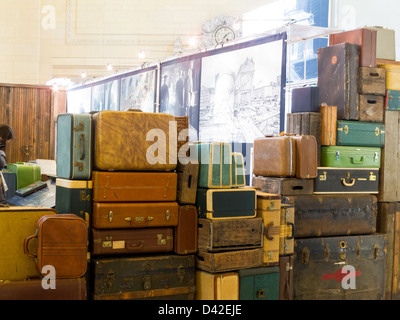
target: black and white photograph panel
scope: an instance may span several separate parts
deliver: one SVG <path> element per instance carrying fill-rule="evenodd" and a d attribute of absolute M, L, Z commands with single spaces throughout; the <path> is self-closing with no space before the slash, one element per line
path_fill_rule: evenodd
<path fill-rule="evenodd" d="M 119 110 L 119 79 L 112 79 L 104 83 L 105 89 L 104 110 Z"/>
<path fill-rule="evenodd" d="M 124 111 L 130 109 L 139 109 L 144 112 L 152 113 L 155 112 L 156 83 L 156 68 L 150 68 L 143 70 L 127 75 L 121 78 L 120 84 L 121 88 L 120 93 L 120 110 Z"/>
<path fill-rule="evenodd" d="M 219 141 L 249 143 L 253 143 L 255 138 L 271 134 L 279 134 L 282 128 L 281 124 L 284 111 L 284 99 L 282 99 L 282 90 L 285 80 L 285 70 L 282 66 L 286 61 L 284 57 L 286 46 L 281 36 L 279 40 L 272 41 L 268 40 L 264 43 L 231 50 L 223 50 L 219 53 L 204 57 L 202 61 L 199 127 L 199 141 Z"/>
<path fill-rule="evenodd" d="M 91 106 L 91 88 L 89 87 L 84 87 L 86 88 L 72 89 L 67 91 L 67 112 L 70 113 L 86 113 L 90 112 Z"/>
<path fill-rule="evenodd" d="M 176 116 L 189 116 L 189 136 L 190 141 L 197 140 L 198 136 L 198 131 L 199 99 L 200 95 L 199 91 L 200 87 L 200 70 L 201 62 L 199 58 L 184 58 L 168 62 L 161 64 L 160 79 L 161 77 L 160 90 L 160 96 L 159 101 L 160 105 L 159 110 L 160 113 L 167 113 Z"/>
<path fill-rule="evenodd" d="M 97 84 L 92 86 L 91 103 L 91 111 L 102 111 L 104 110 L 104 106 L 105 90 L 104 83 L 100 83 L 102 84 Z"/>

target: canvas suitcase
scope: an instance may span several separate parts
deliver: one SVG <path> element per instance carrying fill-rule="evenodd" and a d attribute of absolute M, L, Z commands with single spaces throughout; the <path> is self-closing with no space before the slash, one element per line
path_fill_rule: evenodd
<path fill-rule="evenodd" d="M 318 167 L 318 176 L 315 180 L 314 185 L 314 194 L 326 194 L 335 193 L 339 194 L 350 193 L 359 193 L 378 194 L 379 190 L 379 169 L 375 168 L 334 168 Z"/>
<path fill-rule="evenodd" d="M 359 121 L 370 122 L 383 122 L 385 103 L 385 96 L 367 95 L 359 94 L 359 102 L 360 114 Z"/>
<path fill-rule="evenodd" d="M 360 66 L 371 67 L 375 67 L 376 63 L 377 39 L 377 31 L 372 29 L 364 28 L 357 29 L 338 33 L 331 34 L 329 37 L 329 46 L 336 45 L 342 43 L 348 43 L 355 44 L 360 46 Z"/>
<path fill-rule="evenodd" d="M 199 219 L 198 224 L 198 246 L 199 250 L 210 252 L 228 251 L 246 249 L 261 248 L 263 243 L 263 232 L 264 226 L 261 218 L 251 218 L 249 219 L 231 219 L 221 220 Z"/>
<path fill-rule="evenodd" d="M 292 94 L 291 113 L 306 112 L 319 112 L 319 87 L 314 87 L 308 86 L 310 87 L 295 88 L 292 90 Z"/>
<path fill-rule="evenodd" d="M 196 202 L 197 187 L 198 183 L 199 165 L 198 163 L 189 163 L 187 164 L 178 164 L 177 169 L 177 202 L 181 204 L 195 204 Z"/>
<path fill-rule="evenodd" d="M 385 272 L 387 239 L 384 234 L 369 235 L 326 237 L 307 239 L 295 239 L 295 256 L 293 278 L 294 300 L 384 300 L 385 286 Z"/>
<path fill-rule="evenodd" d="M 386 89 L 389 90 L 400 90 L 400 66 L 396 64 L 379 64 L 378 66 L 386 70 Z"/>
<path fill-rule="evenodd" d="M 365 122 L 357 121 L 351 121 L 339 120 L 337 123 L 337 146 L 348 146 L 371 147 L 377 147 L 381 148 L 384 147 L 385 141 L 385 127 L 384 123 Z"/>
<path fill-rule="evenodd" d="M 59 114 L 57 118 L 57 130 L 56 165 L 57 177 L 72 180 L 86 180 L 91 178 L 93 156 L 92 149 L 93 130 L 92 123 L 92 114 L 80 114 L 66 113 L 64 114 Z"/>
<path fill-rule="evenodd" d="M 344 43 L 318 49 L 318 84 L 320 92 L 320 104 L 326 103 L 329 106 L 337 106 L 337 119 L 342 120 L 359 120 L 359 96 L 358 89 L 359 67 L 359 46 L 354 44 Z"/>
<path fill-rule="evenodd" d="M 280 257 L 279 262 L 279 300 L 293 300 L 293 272 L 294 254 Z"/>
<path fill-rule="evenodd" d="M 381 68 L 371 67 L 359 67 L 359 93 L 365 95 L 369 95 L 386 96 L 386 70 Z"/>
<path fill-rule="evenodd" d="M 57 279 L 70 278 L 78 278 L 85 275 L 87 268 L 88 238 L 88 230 L 85 221 L 73 214 L 62 214 L 52 215 L 42 216 L 37 222 L 37 232 L 24 240 L 23 247 L 24 253 L 31 258 L 35 258 L 38 270 L 45 276 L 48 271 L 43 271 L 43 267 L 50 265 L 54 267 L 55 271 L 55 276 Z M 37 239 L 36 246 L 36 253 L 31 253 L 29 246 L 29 242 L 33 239 Z"/>
<path fill-rule="evenodd" d="M 281 197 L 280 195 L 264 193 L 265 192 L 257 192 L 257 217 L 262 218 L 264 227 L 263 240 L 263 266 L 271 266 L 278 265 L 279 261 L 280 231 L 281 227 L 280 219 L 281 213 Z"/>
<path fill-rule="evenodd" d="M 294 226 L 295 218 L 294 219 L 295 210 L 294 205 L 288 204 L 281 204 L 280 225 L 279 256 L 293 254 L 294 250 L 294 244 L 295 224 Z"/>
<path fill-rule="evenodd" d="M 210 273 L 200 270 L 196 270 L 196 300 L 223 300 L 228 301 L 235 300 L 239 300 L 239 276 L 237 272 L 230 272 L 215 274 Z"/>
<path fill-rule="evenodd" d="M 210 189 L 198 188 L 197 193 L 196 205 L 198 210 L 199 218 L 216 219 L 248 218 L 256 217 L 256 210 L 257 206 L 256 201 L 256 190 L 252 188 L 217 189 Z"/>
<path fill-rule="evenodd" d="M 176 201 L 177 187 L 177 173 L 173 172 L 109 172 L 93 171 L 93 202 L 172 202 Z"/>
<path fill-rule="evenodd" d="M 320 109 L 321 117 L 321 145 L 336 145 L 337 120 L 337 106 L 329 106 L 325 105 L 321 105 Z"/>
<path fill-rule="evenodd" d="M 392 90 L 387 90 L 387 95 L 385 101 L 385 109 L 389 111 L 399 111 L 400 109 L 400 91 Z"/>
<path fill-rule="evenodd" d="M 41 171 L 40 166 L 34 163 L 20 162 L 15 162 L 17 163 L 13 163 L 7 164 L 7 170 L 8 170 L 15 173 L 17 178 L 17 183 L 16 188 L 17 190 L 25 187 L 33 183 L 41 180 Z"/>
<path fill-rule="evenodd" d="M 178 212 L 178 221 L 177 225 L 174 229 L 174 252 L 177 254 L 192 254 L 197 252 L 198 248 L 198 213 L 196 207 L 193 205 L 180 205 Z"/>
<path fill-rule="evenodd" d="M 253 153 L 253 174 L 257 176 L 291 177 L 296 176 L 296 142 L 292 136 L 280 136 L 278 137 L 271 137 L 257 138 L 254 140 Z"/>
<path fill-rule="evenodd" d="M 86 221 L 89 226 L 91 222 L 90 220 L 92 216 L 92 200 L 93 196 L 92 189 L 92 180 L 71 180 L 56 178 L 55 203 L 55 208 L 58 213 L 62 214 L 67 213 L 71 213 L 75 214 Z"/>
<path fill-rule="evenodd" d="M 282 204 L 291 204 L 295 206 L 295 230 L 294 235 L 295 239 L 304 238 L 331 236 L 348 235 L 373 234 L 376 230 L 377 212 L 377 198 L 373 195 L 362 194 L 342 195 L 315 195 L 282 197 Z"/>
<path fill-rule="evenodd" d="M 380 202 L 395 202 L 400 200 L 400 163 L 399 159 L 400 151 L 400 113 L 397 111 L 385 111 L 385 126 L 386 130 L 385 137 L 385 146 L 382 150 L 382 164 L 380 169 L 379 186 L 379 191 L 378 198 Z"/>
<path fill-rule="evenodd" d="M 42 207 L 27 207 L 14 206 L 10 207 L 0 207 L 0 235 L 0 246 L 2 249 L 2 257 L 0 260 L 0 279 L 14 281 L 23 280 L 29 277 L 39 277 L 40 274 L 36 266 L 36 261 L 24 254 L 23 248 L 24 240 L 31 235 L 35 233 L 37 227 L 37 223 L 40 218 L 45 215 L 57 215 L 56 210 Z M 35 249 L 32 242 L 31 250 Z"/>
<path fill-rule="evenodd" d="M 291 195 L 312 194 L 314 190 L 314 179 L 306 179 L 288 178 L 262 177 L 258 176 L 252 178 L 252 186 L 256 189 L 267 193 L 283 195 Z"/>
<path fill-rule="evenodd" d="M 303 112 L 301 113 L 291 113 L 287 114 L 287 122 L 286 127 L 287 127 L 286 131 L 288 134 L 305 135 L 311 135 L 315 137 L 317 144 L 317 159 L 319 164 L 320 159 L 321 137 L 321 123 L 322 117 L 320 112 Z"/>
<path fill-rule="evenodd" d="M 321 152 L 321 167 L 351 168 L 381 168 L 381 148 L 373 147 L 342 146 L 323 146 Z"/>
<path fill-rule="evenodd" d="M 156 227 L 175 227 L 178 223 L 178 204 L 175 202 L 152 202 L 130 203 L 109 203 L 93 202 L 93 209 L 92 226 L 97 229 L 122 229 Z"/>
<path fill-rule="evenodd" d="M 294 138 L 296 142 L 296 178 L 303 179 L 311 179 L 317 177 L 318 157 L 318 148 L 315 136 L 309 135 L 295 135 Z"/>
<path fill-rule="evenodd" d="M 160 253 L 171 252 L 173 249 L 173 227 L 157 227 L 155 228 L 120 229 L 105 229 L 99 230 L 92 227 L 92 255 L 108 255 L 127 254 Z"/>
<path fill-rule="evenodd" d="M 82 278 L 62 279 L 57 279 L 56 281 L 55 288 L 44 289 L 42 285 L 42 279 L 29 279 L 24 281 L 0 282 L 0 300 L 4 301 L 9 300 L 17 300 L 21 301 L 26 300 L 37 300 L 35 301 L 50 300 L 54 301 L 59 300 L 87 300 L 87 291 L 86 280 L 83 276 Z"/>
<path fill-rule="evenodd" d="M 255 249 L 250 249 L 229 251 L 217 252 L 208 252 L 199 250 L 196 256 L 196 269 L 206 271 L 212 273 L 217 273 L 224 272 L 233 271 L 241 269 L 261 267 L 262 265 L 262 248 L 257 248 Z"/>
<path fill-rule="evenodd" d="M 261 267 L 259 268 L 244 269 L 238 270 L 239 278 L 239 300 L 279 300 L 279 267 Z"/>
<path fill-rule="evenodd" d="M 177 140 L 176 135 L 177 129 L 175 120 L 172 115 L 140 112 L 136 111 L 116 111 L 106 110 L 94 114 L 93 119 L 95 131 L 94 140 L 94 166 L 96 170 L 121 171 L 171 171 L 175 170 L 177 163 Z M 170 126 L 172 130 L 170 138 Z"/>
<path fill-rule="evenodd" d="M 90 297 L 95 300 L 117 300 L 148 299 L 152 298 L 161 299 L 166 296 L 176 296 L 183 295 L 186 299 L 193 298 L 195 283 L 195 262 L 194 255 L 176 255 L 165 254 L 161 255 L 131 256 L 123 256 L 108 258 L 93 257 L 90 264 L 91 278 Z"/>
<path fill-rule="evenodd" d="M 231 161 L 232 151 L 230 143 L 214 142 L 211 143 L 196 143 L 191 145 L 191 150 L 194 149 L 193 154 L 197 154 L 199 166 L 198 188 L 232 188 L 232 159 Z"/>
<path fill-rule="evenodd" d="M 367 26 L 364 28 L 372 29 L 377 31 L 377 37 L 376 58 L 379 59 L 392 60 L 396 60 L 395 36 L 395 30 L 393 29 L 386 28 L 379 26 Z"/>
<path fill-rule="evenodd" d="M 232 155 L 232 188 L 237 187 L 244 187 L 246 183 L 245 175 L 244 158 L 242 153 L 237 152 L 233 152 Z"/>

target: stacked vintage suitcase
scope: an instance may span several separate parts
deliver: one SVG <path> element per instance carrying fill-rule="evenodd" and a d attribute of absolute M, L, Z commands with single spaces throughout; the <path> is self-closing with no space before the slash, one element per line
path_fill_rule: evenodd
<path fill-rule="evenodd" d="M 198 188 L 196 201 L 199 215 L 198 242 L 198 253 L 196 257 L 196 299 L 201 300 L 278 300 L 278 292 L 279 272 L 278 268 L 265 267 L 262 260 L 263 252 L 263 236 L 264 226 L 262 218 L 257 217 L 257 205 L 256 190 L 245 186 L 245 181 L 243 155 L 239 153 L 232 153 L 230 144 L 219 142 L 211 143 L 197 143 L 190 145 L 199 160 L 199 169 Z"/>
<path fill-rule="evenodd" d="M 67 114 L 59 116 L 58 127 L 60 128 L 63 117 L 84 118 L 89 122 L 86 126 L 81 119 L 75 124 L 69 126 L 69 130 L 76 133 L 76 139 L 69 143 L 70 148 L 67 152 L 78 159 L 66 159 L 78 173 L 82 171 L 82 160 L 94 164 L 89 174 L 90 180 L 85 180 L 82 187 L 76 179 L 67 183 L 64 178 L 57 182 L 56 197 L 56 210 L 74 213 L 87 218 L 89 230 L 90 267 L 88 275 L 90 299 L 194 299 L 194 271 L 195 265 L 194 254 L 196 250 L 197 213 L 193 204 L 189 205 L 186 198 L 179 197 L 186 205 L 180 205 L 177 200 L 178 173 L 174 171 L 177 165 L 177 123 L 174 117 L 168 115 L 144 113 L 136 111 L 103 111 L 94 114 L 76 115 Z M 89 128 L 86 136 L 82 131 L 82 127 Z M 64 190 L 67 184 L 70 190 Z"/>
<path fill-rule="evenodd" d="M 282 197 L 282 203 L 295 205 L 295 238 L 293 284 L 293 299 L 379 299 L 390 298 L 391 287 L 385 279 L 385 273 L 391 282 L 391 271 L 397 272 L 397 265 L 393 267 L 398 255 L 398 245 L 390 245 L 390 231 L 393 238 L 396 233 L 395 226 L 391 221 L 395 218 L 398 199 L 394 193 L 397 169 L 388 171 L 387 167 L 397 167 L 398 130 L 397 111 L 384 110 L 384 98 L 386 94 L 386 71 L 376 67 L 376 30 L 369 27 L 331 36 L 330 45 L 318 51 L 318 87 L 294 89 L 292 110 L 287 119 L 287 132 L 299 135 L 314 134 L 321 145 L 318 173 L 314 180 L 314 185 L 307 188 L 300 181 L 285 184 L 291 187 L 278 189 L 281 193 L 291 193 Z M 264 179 L 264 185 L 257 176 L 255 181 L 267 191 L 273 190 L 272 183 Z M 397 279 L 392 282 L 397 287 Z"/>

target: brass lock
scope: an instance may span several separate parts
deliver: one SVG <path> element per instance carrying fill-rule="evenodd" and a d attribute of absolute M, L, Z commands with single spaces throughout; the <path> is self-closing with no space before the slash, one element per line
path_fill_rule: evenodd
<path fill-rule="evenodd" d="M 106 241 L 103 241 L 102 243 L 102 247 L 105 248 L 111 248 L 112 246 L 112 236 L 106 236 Z"/>
<path fill-rule="evenodd" d="M 370 172 L 369 181 L 376 181 L 376 174 L 375 176 L 373 172 Z"/>
<path fill-rule="evenodd" d="M 261 289 L 257 291 L 256 296 L 258 298 L 264 298 L 265 294 L 265 289 Z"/>
<path fill-rule="evenodd" d="M 151 276 L 149 275 L 145 275 L 143 278 L 143 286 L 144 290 L 148 291 L 149 290 L 151 289 Z"/>
<path fill-rule="evenodd" d="M 327 172 L 325 171 L 324 170 L 323 175 L 320 175 L 319 178 L 320 181 L 326 181 L 327 179 Z"/>

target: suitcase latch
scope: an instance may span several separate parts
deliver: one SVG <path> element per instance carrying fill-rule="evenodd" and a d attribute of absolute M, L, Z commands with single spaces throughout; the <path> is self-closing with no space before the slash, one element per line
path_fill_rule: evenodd
<path fill-rule="evenodd" d="M 377 162 L 378 162 L 378 152 L 375 152 L 375 154 L 374 161 Z"/>
<path fill-rule="evenodd" d="M 108 215 L 108 219 L 110 223 L 113 221 L 113 211 L 110 211 Z"/>
<path fill-rule="evenodd" d="M 149 275 L 145 275 L 143 278 L 143 286 L 144 290 L 148 291 L 149 290 L 151 289 L 151 276 Z"/>
<path fill-rule="evenodd" d="M 326 181 L 327 179 L 327 172 L 325 171 L 324 170 L 323 175 L 320 175 L 319 178 L 320 181 Z"/>
<path fill-rule="evenodd" d="M 348 134 L 349 130 L 348 126 L 346 124 L 344 128 L 344 133 L 347 134 Z"/>
<path fill-rule="evenodd" d="M 373 172 L 370 172 L 369 180 L 372 181 L 376 181 L 376 174 L 375 176 Z"/>
<path fill-rule="evenodd" d="M 79 162 L 75 161 L 74 164 L 74 166 L 78 167 L 79 172 L 80 171 L 83 171 L 83 162 Z"/>
<path fill-rule="evenodd" d="M 170 211 L 168 210 L 166 210 L 165 217 L 166 221 L 169 221 L 170 217 Z"/>
<path fill-rule="evenodd" d="M 111 289 L 112 287 L 113 282 L 115 278 L 114 274 L 115 273 L 111 271 L 106 274 L 106 284 L 108 289 Z"/>
<path fill-rule="evenodd" d="M 112 236 L 106 236 L 106 241 L 103 241 L 102 243 L 102 247 L 105 248 L 111 248 L 112 246 Z"/>
<path fill-rule="evenodd" d="M 294 268 L 293 267 L 290 263 L 286 263 L 285 269 L 287 273 L 288 272 L 290 271 Z"/>
<path fill-rule="evenodd" d="M 338 151 L 336 151 L 336 160 L 339 161 L 340 159 L 340 152 Z"/>
<path fill-rule="evenodd" d="M 160 245 L 166 245 L 167 243 L 167 239 L 163 239 L 162 236 L 164 235 L 160 234 L 157 234 L 157 244 Z"/>
<path fill-rule="evenodd" d="M 256 296 L 258 298 L 264 298 L 265 294 L 265 290 L 263 289 L 261 289 L 257 291 Z"/>

